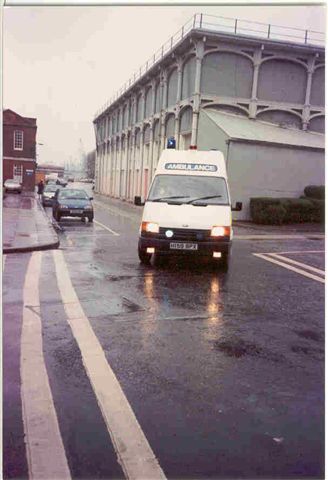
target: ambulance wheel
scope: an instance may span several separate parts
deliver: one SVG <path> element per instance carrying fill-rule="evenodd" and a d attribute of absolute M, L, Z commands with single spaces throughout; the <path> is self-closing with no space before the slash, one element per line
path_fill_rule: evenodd
<path fill-rule="evenodd" d="M 223 271 L 228 271 L 229 267 L 230 255 L 229 253 L 223 253 L 221 259 L 220 264 L 222 268 Z"/>
<path fill-rule="evenodd" d="M 230 257 L 229 253 L 222 253 L 222 257 L 218 259 L 214 259 L 213 262 L 214 267 L 223 271 L 227 272 L 229 268 L 229 263 Z"/>
<path fill-rule="evenodd" d="M 154 255 L 154 265 L 157 266 L 162 266 L 164 262 L 164 258 L 163 254 L 161 254 L 157 252 Z"/>
<path fill-rule="evenodd" d="M 149 265 L 151 260 L 151 254 L 148 253 L 143 249 L 138 248 L 138 254 L 140 262 L 145 265 Z"/>

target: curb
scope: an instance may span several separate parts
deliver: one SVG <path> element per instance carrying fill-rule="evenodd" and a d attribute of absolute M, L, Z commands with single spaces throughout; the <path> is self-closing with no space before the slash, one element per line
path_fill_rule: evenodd
<path fill-rule="evenodd" d="M 56 249 L 59 247 L 60 243 L 59 239 L 55 242 L 43 244 L 40 244 L 23 247 L 9 247 L 3 248 L 3 254 L 22 253 L 30 252 L 35 251 L 40 251 L 45 250 Z"/>

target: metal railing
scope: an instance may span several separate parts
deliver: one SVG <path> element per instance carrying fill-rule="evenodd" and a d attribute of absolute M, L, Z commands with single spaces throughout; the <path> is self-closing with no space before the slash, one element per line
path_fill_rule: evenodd
<path fill-rule="evenodd" d="M 191 30 L 200 29 L 236 35 L 242 35 L 265 39 L 286 41 L 301 44 L 316 46 L 323 46 L 325 43 L 325 34 L 321 32 L 290 27 L 284 27 L 276 25 L 217 16 L 211 15 L 205 15 L 200 13 L 195 15 L 187 22 L 164 44 L 154 54 L 121 88 L 116 94 L 97 111 L 94 118 L 99 116 L 145 74 L 149 69 L 159 61 L 177 45 Z"/>

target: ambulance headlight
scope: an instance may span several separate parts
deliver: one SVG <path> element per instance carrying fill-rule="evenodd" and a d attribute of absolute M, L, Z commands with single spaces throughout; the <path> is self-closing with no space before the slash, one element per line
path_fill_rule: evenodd
<path fill-rule="evenodd" d="M 214 226 L 213 226 L 211 230 L 211 236 L 214 237 L 230 236 L 231 227 L 230 229 L 230 227 Z"/>
<path fill-rule="evenodd" d="M 159 226 L 157 223 L 151 222 L 142 222 L 142 226 L 141 230 L 145 232 L 154 233 L 159 233 Z"/>

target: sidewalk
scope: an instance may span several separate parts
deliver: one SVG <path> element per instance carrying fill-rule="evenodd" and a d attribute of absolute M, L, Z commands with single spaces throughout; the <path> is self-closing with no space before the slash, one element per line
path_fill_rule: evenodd
<path fill-rule="evenodd" d="M 8 193 L 3 200 L 3 213 L 2 218 L 3 224 L 3 254 L 26 252 L 37 250 L 44 250 L 58 248 L 59 244 L 59 239 L 50 221 L 39 202 L 35 193 L 31 192 L 24 192 L 21 194 Z"/>
<path fill-rule="evenodd" d="M 316 223 L 293 224 L 279 225 L 259 225 L 249 221 L 233 221 L 234 237 L 245 239 L 255 238 L 260 239 L 298 238 L 300 237 L 305 238 L 324 239 L 325 229 L 324 225 Z M 114 213 L 130 217 L 137 221 L 141 221 L 141 219 L 143 208 L 135 205 L 129 202 L 94 193 L 95 204 L 100 204 L 111 210 Z"/>

